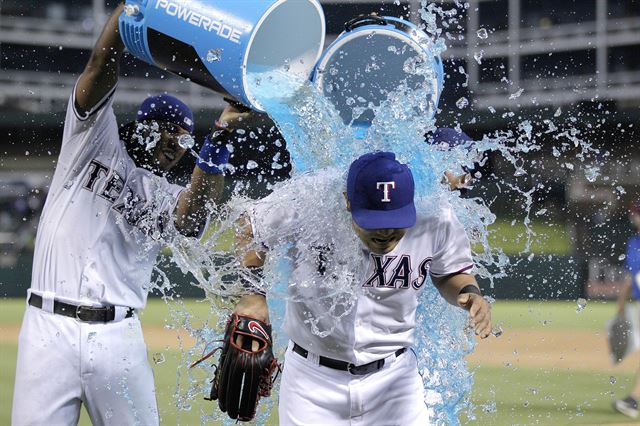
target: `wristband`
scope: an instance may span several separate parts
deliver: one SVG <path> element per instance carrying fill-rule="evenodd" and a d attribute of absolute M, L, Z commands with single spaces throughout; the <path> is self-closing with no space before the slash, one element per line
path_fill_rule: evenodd
<path fill-rule="evenodd" d="M 225 143 L 216 143 L 211 140 L 209 136 L 206 136 L 203 146 L 201 148 L 196 164 L 200 169 L 209 174 L 224 174 L 220 166 L 228 164 L 230 153 Z"/>
<path fill-rule="evenodd" d="M 470 284 L 465 286 L 459 291 L 459 295 L 461 294 L 465 294 L 469 293 L 476 294 L 480 296 L 482 296 L 482 294 L 479 288 L 475 285 Z"/>

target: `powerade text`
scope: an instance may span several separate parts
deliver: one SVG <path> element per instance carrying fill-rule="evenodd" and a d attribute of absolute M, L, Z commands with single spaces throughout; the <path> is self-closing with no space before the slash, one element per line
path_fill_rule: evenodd
<path fill-rule="evenodd" d="M 155 7 L 157 9 L 163 8 L 167 14 L 178 18 L 192 25 L 210 32 L 215 32 L 217 35 L 234 43 L 240 44 L 240 38 L 242 31 L 222 22 L 196 12 L 183 5 L 166 0 L 157 0 Z"/>

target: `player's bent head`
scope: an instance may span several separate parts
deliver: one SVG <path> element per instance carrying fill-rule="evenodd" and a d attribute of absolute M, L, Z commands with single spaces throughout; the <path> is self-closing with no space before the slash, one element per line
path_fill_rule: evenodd
<path fill-rule="evenodd" d="M 194 142 L 192 134 L 194 129 L 193 113 L 187 105 L 175 97 L 165 94 L 149 97 L 142 102 L 137 114 L 136 121 L 125 126 L 121 132 L 121 138 L 126 145 L 130 155 L 137 165 L 160 175 L 164 174 L 176 165 L 184 155 L 187 149 L 193 146 Z"/>
<path fill-rule="evenodd" d="M 385 253 L 393 249 L 404 235 L 407 229 L 415 225 L 416 221 L 416 211 L 414 202 L 415 188 L 413 176 L 408 166 L 399 162 L 391 152 L 372 152 L 364 155 L 355 160 L 350 166 L 347 178 L 347 191 L 346 195 L 349 209 L 353 218 L 354 229 L 362 241 L 374 252 Z"/>

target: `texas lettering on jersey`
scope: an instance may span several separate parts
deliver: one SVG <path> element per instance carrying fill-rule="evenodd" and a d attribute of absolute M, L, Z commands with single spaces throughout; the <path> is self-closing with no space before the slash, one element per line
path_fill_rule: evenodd
<path fill-rule="evenodd" d="M 90 163 L 88 171 L 83 183 L 82 188 L 95 193 L 112 205 L 112 209 L 123 217 L 129 225 L 137 227 L 147 234 L 150 234 L 153 229 L 159 229 L 161 233 L 168 218 L 166 215 L 162 215 L 158 218 L 149 218 L 149 213 L 158 210 L 152 205 L 150 206 L 148 201 L 145 196 L 134 191 L 116 171 L 101 163 L 94 158 Z"/>
<path fill-rule="evenodd" d="M 389 256 L 379 255 L 371 253 L 370 255 L 374 265 L 374 270 L 370 277 L 361 285 L 365 287 L 392 288 L 408 289 L 410 287 L 416 290 L 421 288 L 429 272 L 432 259 L 431 257 L 426 258 L 421 261 L 418 268 L 419 277 L 411 282 L 411 274 L 412 270 L 411 260 L 411 256 L 407 255 L 397 256 Z M 387 271 L 393 271 L 388 281 L 386 278 Z"/>

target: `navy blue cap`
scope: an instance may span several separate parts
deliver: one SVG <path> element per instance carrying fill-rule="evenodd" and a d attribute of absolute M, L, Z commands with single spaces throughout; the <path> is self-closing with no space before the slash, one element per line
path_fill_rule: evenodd
<path fill-rule="evenodd" d="M 145 99 L 142 103 L 137 114 L 137 121 L 148 120 L 156 120 L 167 121 L 181 127 L 191 133 L 193 133 L 194 127 L 193 114 L 190 108 L 184 103 L 178 99 L 170 95 L 162 94 L 163 95 L 152 96 Z"/>
<path fill-rule="evenodd" d="M 466 133 L 457 130 L 453 128 L 438 128 L 433 134 L 432 138 L 431 143 L 435 145 L 439 145 L 445 143 L 452 147 L 463 144 L 473 141 Z"/>
<path fill-rule="evenodd" d="M 408 228 L 414 226 L 416 221 L 416 211 L 414 203 L 414 182 L 412 174 L 407 165 L 401 163 L 395 159 L 395 154 L 390 152 L 375 152 L 363 155 L 352 163 L 349 169 L 347 181 L 347 197 L 349 201 L 353 220 L 363 229 L 391 229 Z"/>

